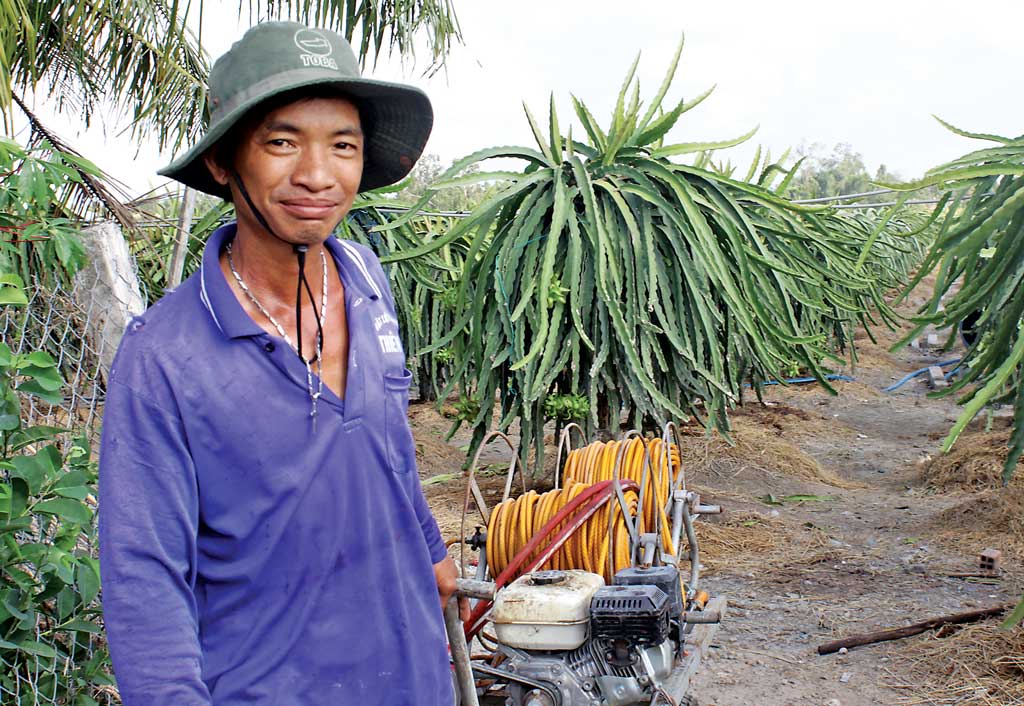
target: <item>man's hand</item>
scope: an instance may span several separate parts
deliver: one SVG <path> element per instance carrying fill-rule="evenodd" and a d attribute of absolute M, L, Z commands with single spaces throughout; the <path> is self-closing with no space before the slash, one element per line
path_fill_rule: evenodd
<path fill-rule="evenodd" d="M 434 565 L 434 572 L 441 603 L 442 611 L 456 591 L 456 579 L 458 575 L 458 571 L 453 560 L 450 556 Z M 459 596 L 459 618 L 464 622 L 469 619 L 471 614 L 469 601 L 465 596 Z"/>

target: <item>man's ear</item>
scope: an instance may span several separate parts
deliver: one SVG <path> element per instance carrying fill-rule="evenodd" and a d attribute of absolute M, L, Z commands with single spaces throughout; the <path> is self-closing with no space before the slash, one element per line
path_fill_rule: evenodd
<path fill-rule="evenodd" d="M 229 182 L 229 176 L 228 172 L 220 163 L 217 158 L 216 147 L 209 150 L 203 154 L 203 160 L 213 179 L 219 184 L 223 186 L 227 186 Z"/>

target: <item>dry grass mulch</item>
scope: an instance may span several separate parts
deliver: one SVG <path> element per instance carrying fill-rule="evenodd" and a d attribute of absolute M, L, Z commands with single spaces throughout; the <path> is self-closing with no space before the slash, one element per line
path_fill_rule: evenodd
<path fill-rule="evenodd" d="M 978 431 L 965 433 L 957 441 L 949 453 L 936 456 L 926 463 L 922 471 L 923 480 L 931 487 L 941 492 L 964 490 L 973 491 L 992 489 L 1003 487 L 1001 475 L 1008 451 L 1007 445 L 1011 433 L 1009 429 L 988 432 Z M 1018 473 L 1011 478 L 1011 486 L 1024 487 L 1024 474 Z"/>
<path fill-rule="evenodd" d="M 827 537 L 819 531 L 809 531 L 759 513 L 751 512 L 731 516 L 723 520 L 702 519 L 695 524 L 700 550 L 700 562 L 711 570 L 726 568 L 737 571 L 763 566 L 784 550 L 788 555 L 819 549 L 827 544 Z"/>
<path fill-rule="evenodd" d="M 1005 488 L 985 491 L 977 494 L 936 515 L 931 524 L 938 539 L 973 556 L 982 546 L 1000 549 L 1009 557 L 1024 558 L 1024 485 L 1012 485 Z"/>
<path fill-rule="evenodd" d="M 681 438 L 681 457 L 686 472 L 700 475 L 737 473 L 745 467 L 754 466 L 774 475 L 786 475 L 848 489 L 863 486 L 843 479 L 826 468 L 787 438 L 803 434 L 814 434 L 814 427 L 827 425 L 827 421 L 814 418 L 799 410 L 791 408 L 781 411 L 777 408 L 768 408 L 772 413 L 754 412 L 740 413 L 731 419 L 733 444 L 717 432 Z"/>
<path fill-rule="evenodd" d="M 1024 474 L 1019 472 L 1012 477 L 1009 485 L 1003 486 L 1001 476 L 1007 453 L 1006 445 L 1010 435 L 1009 428 L 996 431 L 970 431 L 964 434 L 949 453 L 932 458 L 922 467 L 922 478 L 929 488 L 941 493 L 971 493 L 967 497 L 936 516 L 931 523 L 937 537 L 945 543 L 974 555 L 980 546 L 1000 549 L 1010 556 L 1024 558 Z"/>
<path fill-rule="evenodd" d="M 968 706 L 1007 706 L 1024 705 L 1024 629 L 1020 626 L 1006 631 L 1000 630 L 995 620 L 986 623 L 951 629 L 945 636 L 943 630 L 899 653 L 909 672 L 918 683 L 895 685 L 908 693 L 898 701 L 902 706 L 915 706 L 919 704 L 954 704 Z"/>

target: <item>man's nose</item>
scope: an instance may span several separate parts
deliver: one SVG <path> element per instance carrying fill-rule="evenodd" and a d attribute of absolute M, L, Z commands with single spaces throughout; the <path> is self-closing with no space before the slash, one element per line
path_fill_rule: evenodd
<path fill-rule="evenodd" d="M 301 151 L 292 175 L 293 183 L 304 186 L 311 191 L 323 191 L 333 186 L 337 179 L 331 169 L 329 150 L 313 147 L 307 147 Z"/>

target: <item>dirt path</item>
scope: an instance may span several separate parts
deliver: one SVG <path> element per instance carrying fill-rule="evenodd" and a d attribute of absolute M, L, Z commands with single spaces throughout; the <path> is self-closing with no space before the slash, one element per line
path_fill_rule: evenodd
<path fill-rule="evenodd" d="M 919 460 L 936 451 L 958 410 L 950 401 L 925 398 L 925 383 L 915 381 L 891 395 L 845 394 L 832 398 L 818 391 L 781 391 L 769 396 L 773 401 L 816 414 L 833 427 L 834 434 L 799 435 L 793 442 L 843 479 L 863 483 L 864 488 L 844 489 L 776 478 L 772 494 L 779 497 L 797 494 L 828 496 L 836 500 L 794 503 L 775 508 L 788 525 L 812 525 L 827 537 L 827 546 L 816 552 L 788 558 L 785 552 L 753 571 L 741 572 L 725 567 L 708 575 L 705 589 L 728 595 L 734 610 L 720 630 L 713 653 L 696 680 L 696 692 L 708 706 L 897 704 L 914 700 L 915 689 L 906 687 L 905 666 L 898 657 L 911 640 L 858 648 L 844 655 L 817 656 L 816 646 L 838 637 L 906 624 L 930 617 L 1011 600 L 1020 595 L 1022 584 L 1016 571 L 996 585 L 969 583 L 946 574 L 973 569 L 975 557 L 939 541 L 935 517 L 962 498 L 932 495 L 921 485 Z M 857 371 L 858 383 L 882 389 L 909 368 L 922 367 L 938 357 L 913 355 L 912 351 L 897 357 L 894 367 Z M 764 494 L 763 478 L 745 482 L 741 476 L 708 481 L 716 489 L 754 497 Z"/>
<path fill-rule="evenodd" d="M 906 624 L 931 617 L 1016 599 L 1024 588 L 1024 576 L 1010 555 L 1005 576 L 995 584 L 970 582 L 947 574 L 975 569 L 981 546 L 958 541 L 938 520 L 941 513 L 965 498 L 961 495 L 934 494 L 921 480 L 921 460 L 937 451 L 958 410 L 952 400 L 926 398 L 927 384 L 919 378 L 891 394 L 879 391 L 910 371 L 957 355 L 909 348 L 894 355 L 884 351 L 892 335 L 876 346 L 865 342 L 863 363 L 853 372 L 857 382 L 836 383 L 840 394 L 834 397 L 813 386 L 769 389 L 766 408 L 755 406 L 738 416 L 738 428 L 757 430 L 766 440 L 792 450 L 794 468 L 802 451 L 839 479 L 826 483 L 786 473 L 786 463 L 760 461 L 756 451 L 745 458 L 723 458 L 710 451 L 702 469 L 691 474 L 691 481 L 711 502 L 721 502 L 727 513 L 709 519 L 703 589 L 729 597 L 730 612 L 694 685 L 702 706 L 840 706 L 954 703 L 921 699 L 926 686 L 910 675 L 904 654 L 921 637 L 849 650 L 845 655 L 817 656 L 816 645 L 847 635 Z M 426 438 L 424 477 L 456 470 L 462 454 L 453 445 L 438 445 L 439 422 L 420 406 L 413 421 L 418 441 Z M 463 482 L 459 479 L 427 486 L 427 493 L 446 535 L 456 535 Z M 490 492 L 497 495 L 500 478 L 492 479 Z"/>

